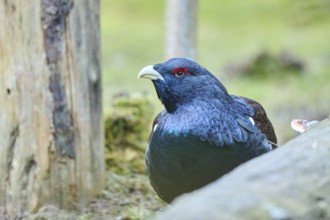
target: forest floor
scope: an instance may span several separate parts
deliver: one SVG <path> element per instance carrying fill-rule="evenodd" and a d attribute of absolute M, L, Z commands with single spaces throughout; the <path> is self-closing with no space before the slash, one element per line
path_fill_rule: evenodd
<path fill-rule="evenodd" d="M 160 200 L 152 190 L 146 175 L 136 174 L 119 175 L 112 172 L 107 172 L 107 183 L 105 188 L 100 196 L 85 207 L 85 208 L 78 211 L 71 211 L 60 209 L 54 206 L 45 206 L 40 209 L 38 213 L 30 217 L 30 219 L 37 220 L 121 220 L 150 219 L 160 212 L 164 210 L 166 206 L 164 202 Z"/>

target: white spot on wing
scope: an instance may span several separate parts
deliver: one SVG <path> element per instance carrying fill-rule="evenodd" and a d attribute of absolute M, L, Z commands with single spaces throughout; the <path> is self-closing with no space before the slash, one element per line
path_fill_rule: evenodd
<path fill-rule="evenodd" d="M 252 117 L 249 117 L 249 119 L 253 126 L 255 126 L 255 123 Z"/>
<path fill-rule="evenodd" d="M 158 126 L 158 124 L 155 124 L 153 128 L 153 132 L 155 132 Z"/>

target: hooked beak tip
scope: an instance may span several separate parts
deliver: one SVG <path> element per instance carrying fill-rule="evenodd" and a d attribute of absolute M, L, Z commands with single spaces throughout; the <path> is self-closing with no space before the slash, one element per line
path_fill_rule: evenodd
<path fill-rule="evenodd" d="M 137 76 L 137 79 L 144 78 L 152 80 L 156 80 L 159 79 L 164 81 L 164 79 L 160 73 L 153 68 L 155 66 L 151 65 L 148 65 L 150 66 L 147 66 L 141 69 Z"/>

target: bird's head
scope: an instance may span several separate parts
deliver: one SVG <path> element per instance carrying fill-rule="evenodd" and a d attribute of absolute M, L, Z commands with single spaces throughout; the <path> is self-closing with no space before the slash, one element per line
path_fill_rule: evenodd
<path fill-rule="evenodd" d="M 144 78 L 152 80 L 159 98 L 162 102 L 169 113 L 174 112 L 179 106 L 193 101 L 197 99 L 201 100 L 205 99 L 206 100 L 213 97 L 220 96 L 224 96 L 219 98 L 230 97 L 225 88 L 209 71 L 197 63 L 191 60 L 183 58 L 172 58 L 162 63 L 144 67 L 138 74 L 138 78 Z"/>

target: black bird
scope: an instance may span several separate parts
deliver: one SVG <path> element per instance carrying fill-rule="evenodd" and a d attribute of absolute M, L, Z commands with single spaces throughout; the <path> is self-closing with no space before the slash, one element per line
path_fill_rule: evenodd
<path fill-rule="evenodd" d="M 159 197 L 169 203 L 176 197 L 184 193 L 193 191 L 215 180 L 244 162 L 269 151 L 276 146 L 276 138 L 273 127 L 261 105 L 253 100 L 242 97 L 229 95 L 225 87 L 206 69 L 195 62 L 184 58 L 174 58 L 162 63 L 145 67 L 138 73 L 138 78 L 146 78 L 152 80 L 158 96 L 165 108 L 155 119 L 146 152 L 146 161 L 148 174 L 151 184 Z"/>

